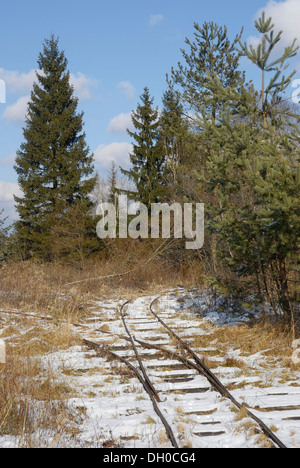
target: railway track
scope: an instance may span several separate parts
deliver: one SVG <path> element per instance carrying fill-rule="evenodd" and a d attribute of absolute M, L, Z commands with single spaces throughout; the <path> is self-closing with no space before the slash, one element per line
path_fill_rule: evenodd
<path fill-rule="evenodd" d="M 85 339 L 84 344 L 95 351 L 98 356 L 105 356 L 126 366 L 138 380 L 152 402 L 154 411 L 160 419 L 169 443 L 176 448 L 187 448 L 187 429 L 184 437 L 172 417 L 171 407 L 181 408 L 181 418 L 186 428 L 193 427 L 193 435 L 199 437 L 200 441 L 209 441 L 208 446 L 221 438 L 228 440 L 232 431 L 233 420 L 237 413 L 243 414 L 243 418 L 252 421 L 253 430 L 256 435 L 263 434 L 274 448 L 287 448 L 286 444 L 262 418 L 257 415 L 263 410 L 257 404 L 255 410 L 250 409 L 248 404 L 238 399 L 235 392 L 228 390 L 228 378 L 225 386 L 216 374 L 212 372 L 205 362 L 190 344 L 200 331 L 184 320 L 174 320 L 174 316 L 164 309 L 164 302 L 167 298 L 161 297 L 138 306 L 129 302 L 123 303 L 118 310 L 119 327 L 117 331 L 98 330 L 104 338 L 97 342 Z M 216 401 L 226 402 L 227 413 L 219 416 L 218 406 L 211 403 Z M 105 339 L 115 337 L 117 341 L 112 345 L 105 345 Z M 295 405 L 291 419 L 296 421 L 299 416 L 294 414 L 299 408 Z M 176 326 L 182 329 L 176 331 Z"/>

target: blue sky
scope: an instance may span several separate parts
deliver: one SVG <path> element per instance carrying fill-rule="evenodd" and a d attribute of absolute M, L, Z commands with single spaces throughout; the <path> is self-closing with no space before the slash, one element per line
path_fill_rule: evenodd
<path fill-rule="evenodd" d="M 161 105 L 161 97 L 166 87 L 165 75 L 182 59 L 180 49 L 185 47 L 185 38 L 193 38 L 194 22 L 201 24 L 206 21 L 213 21 L 221 25 L 227 24 L 230 37 L 234 37 L 244 26 L 244 41 L 255 35 L 254 20 L 260 10 L 265 9 L 271 14 L 279 28 L 285 31 L 284 40 L 287 44 L 298 32 L 300 21 L 300 0 L 269 1 L 265 0 L 254 0 L 250 2 L 211 0 L 164 0 L 147 2 L 139 0 L 113 0 L 106 2 L 99 0 L 72 1 L 58 0 L 43 2 L 36 0 L 12 0 L 1 5 L 0 54 L 0 78 L 6 82 L 6 103 L 0 103 L 0 211 L 2 207 L 13 217 L 13 193 L 18 194 L 17 179 L 13 166 L 15 154 L 23 139 L 22 130 L 26 108 L 35 75 L 38 55 L 42 48 L 43 41 L 53 33 L 60 38 L 60 46 L 65 52 L 75 91 L 79 98 L 79 109 L 84 111 L 85 130 L 89 147 L 95 154 L 96 170 L 105 177 L 112 160 L 124 166 L 128 165 L 128 152 L 130 148 L 130 137 L 125 133 L 130 121 L 130 112 L 135 109 L 144 87 L 148 86 L 157 106 Z M 248 73 L 248 79 L 255 78 L 255 71 L 245 62 L 241 64 Z M 300 71 L 297 59 L 292 65 Z"/>

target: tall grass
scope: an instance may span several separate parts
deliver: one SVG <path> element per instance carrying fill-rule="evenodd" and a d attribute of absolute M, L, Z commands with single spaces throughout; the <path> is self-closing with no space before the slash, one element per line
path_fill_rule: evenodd
<path fill-rule="evenodd" d="M 71 391 L 63 382 L 59 382 L 49 369 L 46 373 L 40 367 L 38 361 L 25 357 L 19 357 L 10 352 L 7 363 L 0 371 L 0 436 L 10 437 L 14 446 L 24 448 L 58 446 L 64 446 L 71 443 L 70 435 L 73 428 L 74 434 L 76 427 L 80 421 L 80 414 L 67 403 Z"/>

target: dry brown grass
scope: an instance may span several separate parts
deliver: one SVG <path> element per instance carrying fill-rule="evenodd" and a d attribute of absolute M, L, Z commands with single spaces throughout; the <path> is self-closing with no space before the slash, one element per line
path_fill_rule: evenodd
<path fill-rule="evenodd" d="M 300 370 L 300 365 L 293 364 L 292 355 L 292 344 L 294 337 L 293 330 L 288 329 L 284 323 L 278 322 L 274 323 L 262 321 L 254 321 L 247 324 L 220 327 L 209 324 L 207 327 L 207 334 L 196 336 L 193 342 L 193 346 L 198 349 L 199 353 L 203 353 L 202 348 L 207 357 L 217 356 L 223 358 L 221 366 L 236 368 L 240 370 L 240 376 L 251 376 L 254 372 L 263 376 L 264 369 L 274 369 L 273 378 L 278 380 L 282 384 L 296 380 L 294 372 Z M 253 366 L 248 364 L 247 357 L 253 356 L 258 353 L 256 362 L 259 366 L 260 370 L 254 370 Z M 239 357 L 232 357 L 232 350 L 239 350 Z M 244 384 L 231 385 L 231 389 L 236 388 L 241 388 Z M 211 368 L 221 365 L 216 361 L 211 363 Z M 206 350 L 210 347 L 216 348 L 214 350 Z M 272 383 L 266 381 L 265 386 Z M 256 384 L 262 386 L 262 381 Z M 298 385 L 295 381 L 293 385 Z"/>
<path fill-rule="evenodd" d="M 247 418 L 249 417 L 246 408 L 242 407 L 239 411 L 235 419 L 235 421 L 242 421 L 242 420 Z"/>
<path fill-rule="evenodd" d="M 4 264 L 0 269 L 0 279 L 1 307 L 12 310 L 19 309 L 24 313 L 35 312 L 56 317 L 67 316 L 82 316 L 85 311 L 85 306 L 88 301 L 97 297 L 119 297 L 122 293 L 130 298 L 145 291 L 155 293 L 163 288 L 174 287 L 180 285 L 191 287 L 201 285 L 202 265 L 198 259 L 191 260 L 183 266 L 171 264 L 166 258 L 160 258 L 156 256 L 157 245 L 139 243 L 128 240 L 121 244 L 116 243 L 108 258 L 105 253 L 99 259 L 87 262 L 82 269 L 59 263 L 51 263 L 47 264 L 27 262 Z"/>
<path fill-rule="evenodd" d="M 0 435 L 11 435 L 16 437 L 16 442 L 19 447 L 38 447 L 63 444 L 63 435 L 78 431 L 78 425 L 81 420 L 80 415 L 68 405 L 68 399 L 72 392 L 65 383 L 57 380 L 52 373 L 41 368 L 39 362 L 25 357 L 21 359 L 10 350 L 7 365 L 2 367 L 0 378 Z"/>
<path fill-rule="evenodd" d="M 0 285 L 1 297 L 0 328 L 1 338 L 8 338 L 7 364 L 0 369 L 0 435 L 13 435 L 19 447 L 55 446 L 64 443 L 66 436 L 78 432 L 76 425 L 78 421 L 76 412 L 68 406 L 68 400 L 73 394 L 60 376 L 56 376 L 40 364 L 37 357 L 59 349 L 66 349 L 80 342 L 71 328 L 71 323 L 78 320 L 85 311 L 81 307 L 87 296 L 76 294 L 62 295 L 59 289 L 59 281 L 53 276 L 59 274 L 61 267 L 27 263 L 5 265 L 1 269 Z"/>
<path fill-rule="evenodd" d="M 14 352 L 19 354 L 21 356 L 34 356 L 47 354 L 52 351 L 57 351 L 58 349 L 65 350 L 73 346 L 81 344 L 80 337 L 72 331 L 69 323 L 64 323 L 66 324 L 49 326 L 46 330 L 40 326 L 36 326 L 32 328 L 15 339 L 10 341 L 14 343 Z"/>
<path fill-rule="evenodd" d="M 245 356 L 252 355 L 262 351 L 266 357 L 285 358 L 291 356 L 292 335 L 282 324 L 260 323 L 255 324 L 241 325 L 221 327 L 216 327 L 211 331 L 210 338 L 211 342 L 215 340 L 225 348 L 229 347 L 233 347 L 236 349 L 240 349 Z"/>
<path fill-rule="evenodd" d="M 76 290 L 70 291 L 63 290 L 61 287 L 65 273 L 63 269 L 60 265 L 52 265 L 34 264 L 25 262 L 23 263 L 6 265 L 1 267 L 0 274 L 1 308 L 8 312 L 18 320 L 26 319 L 29 322 L 31 313 L 48 320 L 52 318 L 58 319 L 62 317 L 79 317 L 85 313 L 84 305 L 90 298 L 88 292 Z"/>

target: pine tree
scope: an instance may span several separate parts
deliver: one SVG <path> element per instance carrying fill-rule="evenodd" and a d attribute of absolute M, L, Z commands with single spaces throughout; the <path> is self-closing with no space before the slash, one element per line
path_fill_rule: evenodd
<path fill-rule="evenodd" d="M 150 209 L 152 203 L 157 203 L 163 201 L 166 191 L 164 177 L 163 175 L 164 171 L 165 155 L 163 145 L 159 138 L 159 133 L 160 123 L 158 110 L 153 107 L 154 99 L 150 97 L 149 89 L 146 87 L 140 98 L 141 102 L 132 116 L 132 121 L 136 130 L 135 132 L 129 131 L 127 133 L 134 139 L 133 148 L 133 153 L 129 156 L 133 167 L 129 170 L 121 169 L 122 173 L 128 177 L 135 185 L 137 191 L 123 191 L 133 200 L 138 201 L 144 204 Z"/>
<path fill-rule="evenodd" d="M 236 48 L 240 35 L 236 36 L 232 42 L 229 40 L 226 26 L 222 27 L 212 22 L 209 23 L 205 22 L 202 27 L 195 23 L 194 42 L 186 38 L 186 43 L 190 49 L 189 51 L 181 50 L 185 62 L 185 66 L 178 62 L 178 70 L 172 69 L 172 76 L 175 83 L 180 86 L 182 99 L 192 111 L 200 112 L 203 106 L 205 106 L 207 116 L 209 115 L 213 123 L 217 122 L 219 112 L 221 107 L 218 101 L 218 97 L 213 93 L 212 89 L 207 87 L 207 77 L 218 78 L 224 87 L 235 87 L 243 82 L 243 75 L 238 69 L 240 55 L 237 53 Z"/>
<path fill-rule="evenodd" d="M 261 148 L 261 153 L 253 165 L 248 164 L 245 173 L 253 188 L 254 193 L 257 199 L 256 209 L 254 215 L 255 225 L 257 232 L 257 238 L 263 246 L 261 261 L 265 271 L 269 270 L 269 274 L 272 278 L 279 305 L 289 323 L 292 324 L 291 286 L 289 279 L 291 269 L 296 269 L 300 259 L 300 198 L 299 194 L 300 186 L 299 145 L 291 142 L 289 134 L 282 135 L 274 127 L 270 132 L 269 138 Z"/>
<path fill-rule="evenodd" d="M 209 84 L 224 106 L 219 125 L 215 127 L 203 112 L 202 119 L 211 135 L 211 151 L 207 166 L 206 183 L 207 189 L 216 194 L 216 202 L 212 211 L 213 215 L 210 225 L 217 238 L 218 253 L 228 268 L 235 273 L 237 279 L 244 278 L 239 284 L 252 284 L 256 289 L 259 300 L 262 304 L 267 299 L 274 309 L 283 315 L 290 325 L 293 320 L 292 296 L 289 283 L 290 271 L 295 268 L 299 258 L 300 207 L 299 190 L 300 183 L 299 160 L 299 125 L 293 124 L 293 132 L 287 124 L 288 114 L 284 106 L 273 111 L 268 106 L 268 113 L 264 116 L 261 100 L 257 100 L 258 94 L 253 87 L 237 89 L 224 88 L 220 81 L 209 80 Z M 281 76 L 278 69 L 275 73 L 277 85 L 273 86 L 271 81 L 264 103 L 282 102 L 282 93 L 286 89 L 287 79 Z M 287 53 L 280 63 L 283 71 L 286 67 L 285 62 L 291 55 Z M 258 59 L 257 66 L 261 68 L 259 51 L 264 50 L 264 46 L 258 46 L 257 55 Z M 257 24 L 264 24 L 265 20 L 264 14 Z M 270 18 L 266 23 L 271 26 Z M 271 63 L 275 64 L 270 54 Z"/>
<path fill-rule="evenodd" d="M 255 26 L 258 32 L 261 36 L 261 40 L 256 49 L 251 45 L 243 44 L 239 38 L 239 43 L 241 47 L 241 53 L 245 56 L 261 70 L 261 75 L 262 83 L 260 96 L 261 104 L 260 111 L 263 118 L 264 128 L 267 129 L 267 123 L 269 118 L 274 121 L 277 110 L 282 114 L 283 109 L 279 105 L 283 100 L 283 93 L 289 86 L 296 71 L 287 76 L 282 74 L 287 68 L 287 61 L 295 56 L 300 47 L 296 45 L 297 39 L 295 38 L 290 46 L 286 47 L 280 57 L 274 57 L 273 51 L 276 44 L 280 42 L 283 32 L 281 31 L 275 35 L 275 27 L 271 18 L 266 19 L 265 12 L 262 12 L 262 16 L 255 22 Z M 266 80 L 268 72 L 269 73 L 274 73 L 267 84 Z M 289 109 L 286 107 L 287 115 L 289 115 Z"/>
<path fill-rule="evenodd" d="M 15 197 L 16 205 L 20 219 L 16 224 L 17 236 L 25 256 L 36 256 L 47 259 L 52 259 L 52 244 L 54 232 L 53 228 L 58 224 L 61 226 L 73 210 L 85 213 L 85 229 L 92 235 L 92 221 L 89 216 L 92 206 L 90 196 L 95 184 L 93 161 L 93 156 L 89 154 L 89 149 L 86 145 L 83 129 L 83 113 L 77 113 L 78 100 L 74 95 L 74 90 L 70 83 L 70 74 L 67 70 L 67 61 L 63 51 L 59 50 L 57 37 L 51 36 L 49 40 L 45 41 L 43 50 L 38 59 L 39 72 L 31 94 L 24 131 L 24 142 L 17 153 L 15 169 L 18 175 L 19 184 L 23 193 L 23 197 Z"/>

